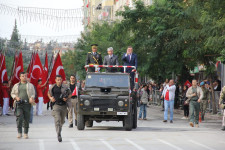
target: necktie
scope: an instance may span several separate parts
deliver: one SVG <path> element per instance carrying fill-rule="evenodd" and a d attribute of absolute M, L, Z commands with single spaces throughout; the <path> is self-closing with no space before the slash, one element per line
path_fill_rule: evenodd
<path fill-rule="evenodd" d="M 131 55 L 129 55 L 129 63 L 131 60 Z"/>

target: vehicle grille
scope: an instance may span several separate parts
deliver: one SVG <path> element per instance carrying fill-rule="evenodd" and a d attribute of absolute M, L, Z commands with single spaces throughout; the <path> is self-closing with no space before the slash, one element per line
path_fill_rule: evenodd
<path fill-rule="evenodd" d="M 116 106 L 116 100 L 108 99 L 94 99 L 93 102 L 93 107 L 97 107 L 101 109 L 100 110 L 108 111 L 106 110 L 109 108 L 115 108 Z"/>

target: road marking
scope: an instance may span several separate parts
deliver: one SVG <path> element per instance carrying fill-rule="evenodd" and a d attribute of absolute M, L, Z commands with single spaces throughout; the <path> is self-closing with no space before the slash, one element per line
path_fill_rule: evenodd
<path fill-rule="evenodd" d="M 128 139 L 125 139 L 127 142 L 134 146 L 139 150 L 146 150 L 140 146 L 132 141 Z"/>
<path fill-rule="evenodd" d="M 173 148 L 178 150 L 182 150 L 182 148 L 180 148 L 166 141 L 159 139 L 157 140 L 160 141 L 160 142 L 165 144 Z"/>
<path fill-rule="evenodd" d="M 74 150 L 80 150 L 80 149 L 76 142 L 72 139 L 70 139 L 70 142 L 73 147 Z"/>
<path fill-rule="evenodd" d="M 45 150 L 44 143 L 45 142 L 41 139 L 39 139 L 39 150 Z"/>
<path fill-rule="evenodd" d="M 111 150 L 115 150 L 109 143 L 102 139 L 99 140 L 104 144 Z"/>
<path fill-rule="evenodd" d="M 192 140 L 188 140 L 191 142 L 195 144 L 200 146 L 209 150 L 214 150 L 214 149 L 209 147 L 205 145 Z"/>

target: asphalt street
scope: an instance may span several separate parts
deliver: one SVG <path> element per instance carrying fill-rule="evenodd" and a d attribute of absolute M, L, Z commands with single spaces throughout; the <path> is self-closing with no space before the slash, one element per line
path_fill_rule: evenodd
<path fill-rule="evenodd" d="M 94 123 L 94 127 L 85 129 L 84 131 L 79 131 L 75 128 L 68 128 L 68 121 L 63 125 L 62 135 L 63 140 L 62 144 L 57 141 L 53 118 L 51 115 L 51 111 L 44 111 L 43 116 L 34 116 L 33 122 L 30 126 L 29 139 L 17 139 L 16 119 L 15 116 L 0 116 L 0 150 L 73 150 L 144 150 L 151 150 L 149 149 L 158 150 L 175 150 L 225 150 L 225 132 L 220 130 L 221 128 L 221 120 L 210 120 L 206 118 L 206 121 L 200 123 L 200 128 L 193 128 L 189 126 L 188 120 L 181 120 L 182 116 L 181 114 L 174 114 L 174 123 L 163 123 L 163 113 L 159 107 L 150 106 L 148 109 L 147 121 L 139 120 L 137 129 L 130 131 L 125 131 L 122 127 L 122 122 L 110 122 Z"/>

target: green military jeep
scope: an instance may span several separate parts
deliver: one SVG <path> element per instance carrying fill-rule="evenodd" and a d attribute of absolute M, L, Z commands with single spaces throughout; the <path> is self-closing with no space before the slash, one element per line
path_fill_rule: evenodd
<path fill-rule="evenodd" d="M 88 127 L 93 127 L 93 120 L 99 123 L 102 121 L 123 121 L 123 125 L 126 130 L 129 131 L 137 127 L 137 102 L 131 97 L 130 82 L 130 75 L 126 73 L 101 73 L 87 72 L 86 79 L 85 87 L 78 99 L 78 103 L 77 130 L 84 130 L 85 126 Z"/>

